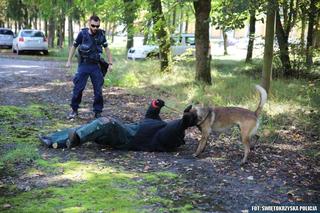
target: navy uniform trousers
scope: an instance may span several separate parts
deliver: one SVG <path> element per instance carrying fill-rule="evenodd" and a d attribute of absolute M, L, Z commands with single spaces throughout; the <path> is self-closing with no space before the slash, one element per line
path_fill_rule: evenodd
<path fill-rule="evenodd" d="M 90 77 L 93 86 L 94 92 L 94 94 L 93 111 L 97 113 L 98 112 L 102 112 L 103 106 L 103 100 L 102 89 L 104 81 L 104 79 L 102 73 L 98 64 L 96 63 L 85 63 L 81 62 L 79 64 L 77 72 L 73 80 L 74 86 L 72 98 L 71 102 L 71 106 L 74 111 L 77 111 L 81 102 L 82 98 L 83 92 L 86 86 L 88 78 Z"/>

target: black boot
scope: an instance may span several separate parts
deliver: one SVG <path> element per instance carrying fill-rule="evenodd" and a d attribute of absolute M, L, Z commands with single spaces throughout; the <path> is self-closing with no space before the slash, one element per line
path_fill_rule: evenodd
<path fill-rule="evenodd" d="M 75 129 L 74 131 L 73 129 L 69 131 L 68 134 L 68 139 L 66 143 L 67 148 L 71 148 L 79 145 L 80 144 L 80 140 L 78 134 L 77 136 Z"/>

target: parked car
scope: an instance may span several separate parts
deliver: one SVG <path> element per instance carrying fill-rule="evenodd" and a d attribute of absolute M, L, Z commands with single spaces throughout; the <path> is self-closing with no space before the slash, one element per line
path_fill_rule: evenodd
<path fill-rule="evenodd" d="M 47 55 L 48 53 L 48 44 L 47 39 L 42 31 L 30 29 L 22 29 L 13 40 L 12 51 L 15 53 L 20 54 L 24 52 L 22 51 L 34 51 L 43 52 L 43 54 Z"/>
<path fill-rule="evenodd" d="M 12 46 L 13 38 L 14 34 L 11 29 L 4 28 L 0 28 L 0 47 L 3 47 L 12 48 Z"/>
<path fill-rule="evenodd" d="M 194 34 L 183 34 L 179 35 L 175 35 L 171 36 L 171 47 L 172 55 L 175 56 L 186 54 L 195 55 L 195 38 Z M 133 47 L 128 50 L 127 57 L 129 59 L 144 59 L 149 57 L 158 56 L 159 56 L 159 46 L 157 45 L 144 45 L 137 47 Z"/>

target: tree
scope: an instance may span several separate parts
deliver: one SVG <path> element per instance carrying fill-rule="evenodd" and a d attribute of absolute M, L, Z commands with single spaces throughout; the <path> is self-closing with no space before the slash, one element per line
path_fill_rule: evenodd
<path fill-rule="evenodd" d="M 161 0 L 150 0 L 151 9 L 152 13 L 152 17 L 154 24 L 154 30 L 156 33 L 159 44 L 160 58 L 161 72 L 167 71 L 171 71 L 171 67 L 172 57 L 170 46 L 170 36 L 166 21 L 163 14 L 162 9 Z"/>
<path fill-rule="evenodd" d="M 252 59 L 254 43 L 255 31 L 256 16 L 256 12 L 255 9 L 252 9 L 248 12 L 250 13 L 249 26 L 249 38 L 247 51 L 246 60 L 244 61 L 249 62 L 252 60 Z"/>
<path fill-rule="evenodd" d="M 288 0 L 290 1 L 282 0 L 284 1 L 280 2 L 278 8 L 277 6 L 276 15 L 276 32 L 277 40 L 279 45 L 280 53 L 280 61 L 281 59 L 283 73 L 285 77 L 293 76 L 293 72 L 290 61 L 289 50 L 289 43 L 288 41 L 291 30 L 295 24 L 297 19 L 297 16 L 298 6 L 295 1 L 296 0 Z M 280 9 L 281 6 L 281 11 Z"/>
<path fill-rule="evenodd" d="M 267 16 L 265 32 L 265 38 L 264 57 L 263 62 L 262 79 L 262 83 L 261 81 L 262 87 L 264 87 L 268 93 L 270 89 L 270 84 L 272 76 L 272 67 L 273 53 L 273 49 L 275 25 L 275 1 L 277 0 L 272 0 L 268 2 L 267 12 Z"/>
<path fill-rule="evenodd" d="M 246 59 L 246 63 L 250 62 L 252 60 L 254 43 L 255 37 L 255 25 L 257 20 L 256 17 L 257 13 L 260 13 L 263 7 L 263 2 L 260 0 L 249 0 L 249 9 L 248 7 L 249 15 L 249 36 L 247 52 Z"/>
<path fill-rule="evenodd" d="M 123 0 L 124 2 L 124 20 L 126 25 L 127 31 L 127 42 L 126 47 L 127 51 L 132 47 L 133 47 L 134 42 L 133 37 L 134 39 L 134 21 L 136 18 L 137 5 L 136 5 L 134 0 Z"/>
<path fill-rule="evenodd" d="M 199 0 L 194 2 L 195 16 L 196 20 L 195 27 L 195 32 L 196 54 L 196 80 L 210 85 L 212 84 L 210 66 L 211 60 L 209 52 L 209 29 L 211 5 L 211 0 Z"/>
<path fill-rule="evenodd" d="M 231 30 L 243 28 L 245 26 L 244 22 L 247 18 L 247 14 L 248 2 L 247 0 L 222 0 L 220 1 L 215 1 L 213 5 L 212 14 L 212 24 L 218 26 L 217 29 L 221 29 L 222 33 L 223 33 L 224 45 L 224 54 L 227 55 L 227 42 L 228 44 L 227 37 L 227 32 Z"/>
<path fill-rule="evenodd" d="M 317 0 L 311 0 L 308 14 L 308 20 L 309 18 L 308 27 L 307 41 L 306 54 L 306 63 L 309 68 L 313 63 L 312 55 L 313 53 L 313 39 L 314 31 L 315 19 L 317 16 L 317 10 L 316 6 Z"/>
<path fill-rule="evenodd" d="M 7 11 L 8 4 L 7 0 L 0 0 L 0 27 L 4 27 L 5 20 L 4 17 L 6 17 L 7 13 L 6 15 L 6 9 Z"/>

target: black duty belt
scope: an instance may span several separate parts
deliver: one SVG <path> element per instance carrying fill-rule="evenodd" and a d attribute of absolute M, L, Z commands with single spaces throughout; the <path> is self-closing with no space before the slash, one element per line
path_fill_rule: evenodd
<path fill-rule="evenodd" d="M 98 64 L 99 62 L 95 60 L 91 59 L 81 59 L 81 63 L 88 64 Z"/>

